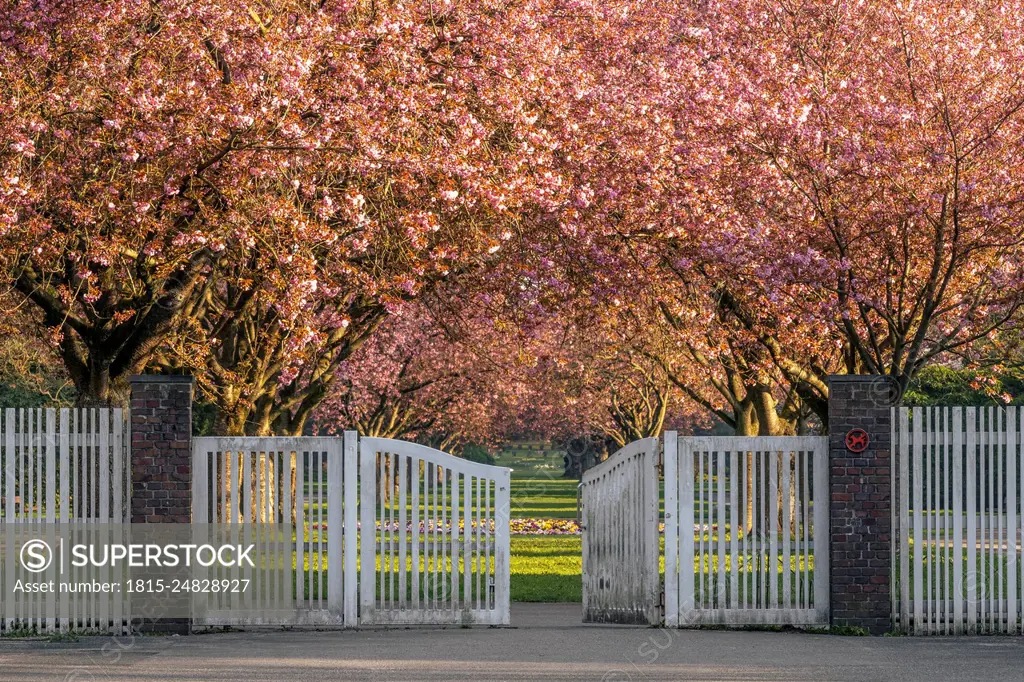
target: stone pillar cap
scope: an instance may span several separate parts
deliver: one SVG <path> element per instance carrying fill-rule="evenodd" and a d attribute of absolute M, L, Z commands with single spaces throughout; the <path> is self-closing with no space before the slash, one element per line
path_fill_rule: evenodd
<path fill-rule="evenodd" d="M 128 378 L 130 383 L 174 383 L 189 384 L 194 383 L 194 377 L 190 375 L 153 375 L 144 374 L 140 375 L 132 375 Z"/>

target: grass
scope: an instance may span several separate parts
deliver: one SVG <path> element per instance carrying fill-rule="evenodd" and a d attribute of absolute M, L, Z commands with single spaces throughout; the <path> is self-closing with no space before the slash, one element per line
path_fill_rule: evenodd
<path fill-rule="evenodd" d="M 9 630 L 5 630 L 0 634 L 0 638 L 7 639 L 23 639 L 42 640 L 51 643 L 61 643 L 78 642 L 80 636 L 92 634 L 99 634 L 99 632 L 81 631 L 72 630 L 51 632 L 39 631 L 35 626 L 31 627 L 19 626 Z"/>
<path fill-rule="evenodd" d="M 534 602 L 582 602 L 582 569 L 581 538 L 577 536 L 512 536 L 511 541 L 511 601 Z"/>

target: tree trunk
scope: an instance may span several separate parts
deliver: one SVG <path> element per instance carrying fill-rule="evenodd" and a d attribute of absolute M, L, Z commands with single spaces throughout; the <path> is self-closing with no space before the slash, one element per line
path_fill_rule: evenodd
<path fill-rule="evenodd" d="M 736 436 L 752 436 L 757 435 L 758 431 L 757 417 L 752 406 L 749 401 L 744 401 L 739 409 L 734 411 L 735 432 Z M 745 535 L 753 530 L 753 518 L 755 499 L 753 483 L 754 463 L 754 453 L 747 453 L 747 465 L 745 507 Z"/>
<path fill-rule="evenodd" d="M 91 368 L 90 373 L 79 381 L 75 381 L 76 395 L 75 406 L 82 408 L 104 408 L 115 407 L 128 408 L 130 401 L 130 387 L 127 380 L 128 376 L 124 375 L 111 378 L 108 369 L 100 368 Z"/>

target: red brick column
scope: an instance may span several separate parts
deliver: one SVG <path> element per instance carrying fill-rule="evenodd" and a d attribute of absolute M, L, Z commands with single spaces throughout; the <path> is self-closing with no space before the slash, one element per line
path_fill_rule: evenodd
<path fill-rule="evenodd" d="M 191 523 L 191 414 L 193 394 L 193 379 L 189 376 L 171 376 L 140 375 L 131 377 L 131 405 L 132 471 L 131 516 L 132 523 Z"/>
<path fill-rule="evenodd" d="M 193 394 L 193 378 L 188 376 L 137 375 L 130 378 L 131 396 L 131 523 L 191 523 L 191 414 Z M 132 627 L 143 633 L 177 634 L 186 635 L 191 631 L 191 618 L 163 618 L 151 613 L 133 613 Z M 146 578 L 145 569 L 139 569 L 133 576 Z"/>
<path fill-rule="evenodd" d="M 831 621 L 834 626 L 856 626 L 865 628 L 873 634 L 881 634 L 891 630 L 891 423 L 890 410 L 896 396 L 893 382 L 885 376 L 841 375 L 829 378 L 830 522 L 830 573 Z M 854 450 L 848 446 L 847 437 L 853 429 L 862 429 L 867 435 L 868 446 L 861 452 L 855 452 L 859 439 L 853 439 Z"/>

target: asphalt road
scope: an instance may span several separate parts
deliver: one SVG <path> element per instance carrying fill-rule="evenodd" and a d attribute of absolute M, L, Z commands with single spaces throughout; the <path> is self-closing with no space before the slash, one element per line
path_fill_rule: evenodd
<path fill-rule="evenodd" d="M 305 632 L 245 632 L 184 637 L 86 638 L 72 644 L 0 641 L 0 681 L 45 680 L 143 682 L 168 681 L 258 682 L 284 680 L 337 681 L 374 680 L 550 680 L 614 682 L 656 680 L 802 680 L 931 682 L 941 680 L 1024 680 L 1024 638 L 977 637 L 973 638 L 840 637 L 823 635 L 736 631 L 672 631 L 642 628 L 579 625 L 579 605 L 514 605 L 513 618 L 518 627 L 507 629 L 472 628 Z"/>

